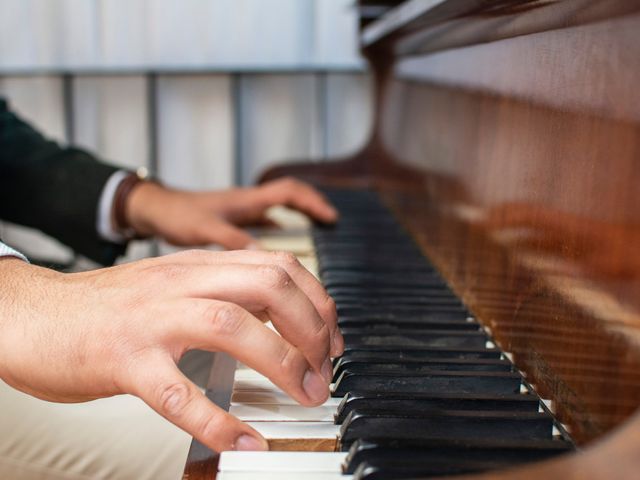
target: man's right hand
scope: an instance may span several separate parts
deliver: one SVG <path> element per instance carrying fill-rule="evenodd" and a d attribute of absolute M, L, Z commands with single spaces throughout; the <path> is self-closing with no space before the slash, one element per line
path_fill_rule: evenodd
<path fill-rule="evenodd" d="M 136 394 L 160 414 L 214 450 L 258 450 L 267 448 L 265 440 L 252 428 L 212 404 L 175 366 L 186 350 L 197 349 L 226 352 L 263 374 L 304 406 L 320 405 L 327 397 L 331 371 L 330 355 L 342 353 L 343 342 L 337 327 L 335 304 L 320 284 L 289 254 L 254 251 L 213 252 L 191 251 L 83 273 L 62 274 L 9 258 L 0 259 L 0 350 L 2 354 L 0 377 L 15 388 L 46 400 L 61 402 L 79 402 L 124 393 Z M 270 319 L 281 337 L 262 323 Z"/>

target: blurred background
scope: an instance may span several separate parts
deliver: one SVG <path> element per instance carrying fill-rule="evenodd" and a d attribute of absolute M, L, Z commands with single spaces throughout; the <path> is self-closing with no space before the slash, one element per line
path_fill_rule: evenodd
<path fill-rule="evenodd" d="M 0 96 L 6 97 L 17 112 L 55 140 L 88 148 L 109 162 L 131 168 L 145 166 L 167 185 L 190 189 L 216 189 L 253 184 L 258 174 L 271 164 L 293 159 L 319 162 L 355 151 L 365 140 L 370 125 L 372 84 L 357 46 L 357 13 L 354 0 L 0 0 Z M 0 223 L 2 238 L 32 256 L 63 262 L 77 261 L 69 250 L 45 235 L 6 223 Z M 136 241 L 124 261 L 170 250 L 166 246 Z"/>

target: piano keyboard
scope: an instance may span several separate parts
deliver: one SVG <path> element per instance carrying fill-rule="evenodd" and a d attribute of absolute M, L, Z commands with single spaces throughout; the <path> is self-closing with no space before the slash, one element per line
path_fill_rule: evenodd
<path fill-rule="evenodd" d="M 544 459 L 574 449 L 573 443 L 503 352 L 499 350 L 373 192 L 333 190 L 326 193 L 342 214 L 339 225 L 333 228 L 312 228 L 312 242 L 298 224 L 297 237 L 272 236 L 262 243 L 270 249 L 294 251 L 319 278 L 336 301 L 340 328 L 345 339 L 345 353 L 334 361 L 332 395 L 322 406 L 307 408 L 298 405 L 262 375 L 241 365 L 237 367 L 229 411 L 267 437 L 271 450 L 267 452 L 222 452 L 218 466 L 217 480 L 290 479 L 345 480 L 349 479 L 378 480 L 437 476 L 486 471 Z"/>

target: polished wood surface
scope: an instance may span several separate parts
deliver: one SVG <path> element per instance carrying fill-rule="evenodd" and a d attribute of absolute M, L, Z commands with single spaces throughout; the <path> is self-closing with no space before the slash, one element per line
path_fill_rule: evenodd
<path fill-rule="evenodd" d="M 377 79 L 376 113 L 370 142 L 356 155 L 326 164 L 281 166 L 263 174 L 263 180 L 290 173 L 320 184 L 376 188 L 476 316 L 488 328 L 543 397 L 552 400 L 553 410 L 585 451 L 551 462 L 480 478 L 583 478 L 588 479 L 635 478 L 640 470 L 640 413 L 633 416 L 640 403 L 640 97 L 640 1 L 563 0 L 482 2 L 479 8 L 441 19 L 417 18 L 396 26 L 365 49 Z M 473 2 L 432 2 L 450 8 Z"/>
<path fill-rule="evenodd" d="M 389 189 L 385 197 L 479 319 L 489 327 L 503 348 L 511 353 L 543 397 L 554 399 L 559 419 L 568 424 L 575 439 L 582 442 L 595 438 L 616 425 L 633 412 L 640 398 L 640 282 L 639 230 L 640 180 L 637 156 L 640 146 L 640 131 L 633 124 L 537 106 L 522 101 L 460 91 L 427 84 L 398 80 L 393 95 L 411 98 L 410 105 L 386 125 L 397 132 L 413 130 L 414 137 L 389 132 L 389 147 L 395 156 L 423 175 L 424 189 L 417 192 Z M 430 146 L 427 165 L 417 156 L 425 144 Z"/>

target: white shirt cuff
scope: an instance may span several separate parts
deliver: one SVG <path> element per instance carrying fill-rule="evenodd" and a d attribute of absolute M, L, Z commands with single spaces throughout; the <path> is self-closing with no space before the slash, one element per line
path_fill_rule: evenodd
<path fill-rule="evenodd" d="M 0 243 L 0 257 L 11 256 L 15 257 L 28 262 L 28 259 L 21 253 L 1 242 Z"/>
<path fill-rule="evenodd" d="M 99 236 L 104 240 L 121 244 L 125 243 L 127 239 L 113 228 L 112 221 L 112 212 L 115 194 L 120 184 L 130 173 L 126 171 L 120 170 L 113 173 L 106 182 L 103 188 L 98 205 L 96 228 Z"/>

